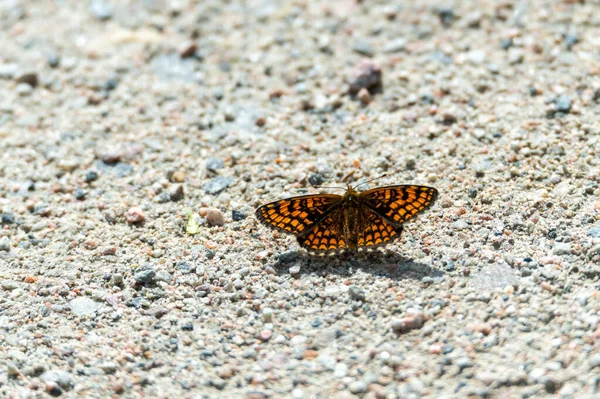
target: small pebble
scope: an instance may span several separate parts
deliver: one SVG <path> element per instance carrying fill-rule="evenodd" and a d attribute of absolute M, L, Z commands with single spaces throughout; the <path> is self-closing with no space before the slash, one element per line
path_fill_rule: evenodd
<path fill-rule="evenodd" d="M 380 67 L 369 60 L 362 60 L 353 70 L 350 75 L 349 81 L 350 87 L 350 92 L 353 94 L 357 94 L 362 87 L 368 90 L 372 89 L 376 89 L 381 85 L 382 73 L 381 67 Z"/>
<path fill-rule="evenodd" d="M 552 251 L 554 255 L 567 255 L 571 253 L 571 245 L 570 243 L 556 242 L 553 247 L 553 251 Z"/>
<path fill-rule="evenodd" d="M 364 40 L 360 40 L 355 43 L 353 47 L 353 51 L 357 53 L 368 57 L 372 57 L 374 54 L 374 52 L 369 42 L 368 42 Z"/>
<path fill-rule="evenodd" d="M 81 317 L 92 314 L 101 308 L 102 304 L 88 297 L 79 297 L 74 299 L 69 302 L 69 306 L 74 316 Z"/>
<path fill-rule="evenodd" d="M 88 183 L 92 182 L 98 179 L 98 173 L 94 170 L 90 170 L 86 172 L 86 176 L 85 178 Z"/>
<path fill-rule="evenodd" d="M 156 275 L 156 272 L 152 269 L 148 269 L 142 270 L 135 273 L 133 277 L 135 281 L 142 284 L 146 284 L 150 283 L 155 280 L 154 279 Z"/>
<path fill-rule="evenodd" d="M 173 182 L 182 183 L 186 180 L 187 176 L 187 174 L 185 171 L 181 170 L 178 170 L 172 173 L 171 180 Z"/>
<path fill-rule="evenodd" d="M 224 167 L 224 161 L 218 158 L 208 158 L 206 161 L 205 165 L 206 169 L 212 172 L 216 172 Z"/>
<path fill-rule="evenodd" d="M 38 77 L 37 73 L 26 73 L 17 77 L 16 80 L 17 83 L 25 83 L 31 87 L 33 88 L 37 86 L 38 84 Z"/>
<path fill-rule="evenodd" d="M 6 236 L 2 236 L 4 237 L 0 238 L 0 251 L 9 252 L 11 248 L 11 243 L 10 239 Z"/>
<path fill-rule="evenodd" d="M 240 211 L 236 210 L 232 210 L 232 220 L 235 221 L 240 221 L 246 218 L 247 216 L 243 213 Z"/>
<path fill-rule="evenodd" d="M 183 199 L 185 194 L 184 191 L 183 185 L 179 184 L 172 188 L 171 189 L 168 194 L 171 201 L 175 202 L 179 201 Z"/>
<path fill-rule="evenodd" d="M 270 340 L 272 336 L 272 331 L 268 330 L 262 330 L 259 337 L 262 342 L 266 342 Z"/>
<path fill-rule="evenodd" d="M 297 265 L 292 266 L 288 269 L 291 276 L 295 277 L 299 275 L 300 273 L 301 267 L 299 264 Z"/>
<path fill-rule="evenodd" d="M 205 208 L 199 211 L 200 216 L 205 218 L 207 222 L 210 226 L 222 226 L 225 224 L 224 215 L 220 210 L 212 208 Z"/>
<path fill-rule="evenodd" d="M 142 208 L 134 207 L 128 210 L 125 214 L 125 216 L 127 223 L 132 224 L 140 224 L 144 222 L 145 221 L 145 217 L 144 212 L 140 209 Z"/>
<path fill-rule="evenodd" d="M 395 53 L 403 51 L 406 51 L 407 39 L 400 37 L 385 44 L 383 49 L 384 53 Z"/>
<path fill-rule="evenodd" d="M 220 193 L 228 187 L 234 182 L 232 178 L 223 176 L 219 176 L 207 182 L 204 186 L 204 189 L 207 193 L 212 195 Z"/>
<path fill-rule="evenodd" d="M 407 332 L 413 329 L 418 329 L 423 326 L 425 321 L 424 317 L 423 312 L 416 310 L 410 308 L 407 312 L 407 316 L 393 321 L 391 326 L 393 331 L 399 334 Z"/>
<path fill-rule="evenodd" d="M 572 106 L 571 101 L 569 97 L 565 95 L 561 95 L 556 99 L 555 104 L 556 110 L 557 112 L 568 113 L 570 112 Z"/>
<path fill-rule="evenodd" d="M 366 294 L 364 289 L 358 286 L 354 285 L 350 286 L 348 291 L 350 295 L 350 297 L 354 300 L 365 301 L 366 297 Z"/>
<path fill-rule="evenodd" d="M 367 105 L 372 101 L 372 97 L 368 90 L 366 88 L 362 88 L 357 92 L 357 97 L 359 100 L 363 105 Z"/>

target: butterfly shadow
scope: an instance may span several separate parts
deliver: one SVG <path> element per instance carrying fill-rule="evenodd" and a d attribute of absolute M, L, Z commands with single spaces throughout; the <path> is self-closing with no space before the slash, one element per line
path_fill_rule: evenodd
<path fill-rule="evenodd" d="M 318 275 L 335 274 L 342 277 L 352 277 L 358 270 L 380 277 L 386 277 L 396 280 L 403 280 L 407 279 L 420 280 L 425 277 L 440 277 L 444 275 L 443 271 L 433 268 L 428 265 L 403 256 L 397 253 L 375 251 L 371 253 L 348 253 L 332 256 L 315 256 L 301 250 L 292 250 L 279 255 L 273 267 L 280 275 L 291 274 L 309 274 L 314 273 Z"/>

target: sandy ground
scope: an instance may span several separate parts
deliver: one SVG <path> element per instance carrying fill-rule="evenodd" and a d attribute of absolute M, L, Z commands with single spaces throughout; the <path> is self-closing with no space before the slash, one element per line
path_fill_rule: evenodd
<path fill-rule="evenodd" d="M 0 11 L 0 396 L 12 398 L 107 398 L 388 398 L 537 397 L 590 398 L 600 396 L 600 117 L 600 5 L 595 1 L 421 1 L 417 2 L 347 1 L 25 1 L 1 0 Z M 407 226 L 401 240 L 372 255 L 311 258 L 292 237 L 263 228 L 253 216 L 256 206 L 287 196 L 319 192 L 313 185 L 343 185 L 383 174 L 388 176 L 370 185 L 423 184 L 436 187 L 441 194 L 435 206 Z M 185 233 L 189 211 L 201 214 L 197 235 Z"/>

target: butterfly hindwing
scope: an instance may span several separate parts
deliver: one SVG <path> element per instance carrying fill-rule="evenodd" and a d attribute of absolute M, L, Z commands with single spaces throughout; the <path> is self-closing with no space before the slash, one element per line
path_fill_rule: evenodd
<path fill-rule="evenodd" d="M 400 224 L 398 225 L 392 224 L 375 212 L 369 209 L 365 209 L 361 214 L 361 227 L 358 231 L 357 244 L 357 248 L 365 247 L 369 249 L 384 245 L 400 237 L 404 227 Z"/>
<path fill-rule="evenodd" d="M 305 233 L 308 228 L 322 219 L 339 203 L 342 197 L 338 195 L 330 194 L 319 194 L 294 197 L 277 201 L 263 205 L 256 210 L 256 216 L 258 220 L 273 228 L 286 232 L 298 235 Z"/>
<path fill-rule="evenodd" d="M 300 245 L 314 252 L 324 253 L 329 252 L 329 253 L 341 251 L 349 246 L 345 236 L 344 227 L 343 211 L 341 207 L 332 211 L 319 222 L 312 226 L 310 230 L 303 234 L 296 236 Z"/>
<path fill-rule="evenodd" d="M 438 196 L 438 191 L 434 188 L 425 186 L 409 185 L 400 185 L 396 186 L 381 187 L 366 191 L 360 194 L 361 199 L 364 199 L 370 208 L 389 222 L 399 224 L 404 223 L 433 204 Z"/>

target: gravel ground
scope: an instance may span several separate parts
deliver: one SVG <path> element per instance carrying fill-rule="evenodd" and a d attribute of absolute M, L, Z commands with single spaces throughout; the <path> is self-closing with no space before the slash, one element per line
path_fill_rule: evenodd
<path fill-rule="evenodd" d="M 14 398 L 66 397 L 239 398 L 323 398 L 600 397 L 600 5 L 595 1 L 455 1 L 451 2 L 311 1 L 35 1 L 1 0 L 0 9 L 0 396 Z M 404 237 L 378 254 L 314 258 L 301 251 L 294 239 L 260 226 L 252 214 L 258 205 L 287 196 L 319 191 L 313 185 L 340 185 L 388 173 L 377 185 L 409 183 L 431 185 L 441 192 L 436 205 L 405 229 Z M 185 233 L 189 212 L 198 214 L 197 235 Z"/>

